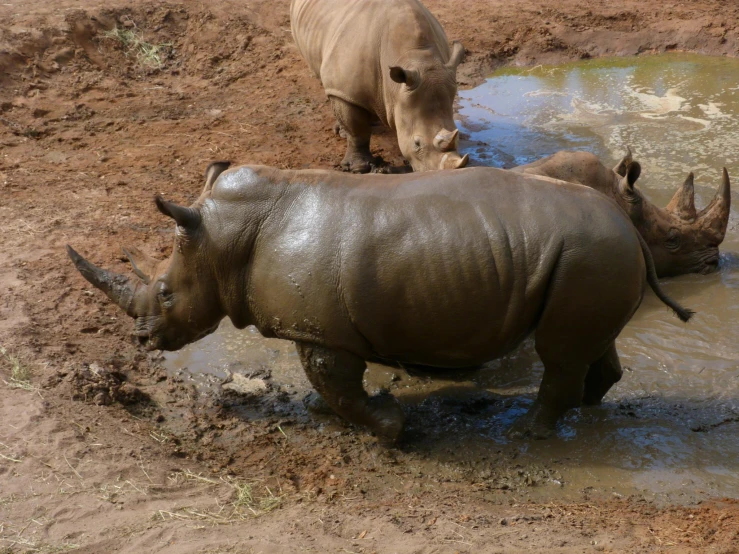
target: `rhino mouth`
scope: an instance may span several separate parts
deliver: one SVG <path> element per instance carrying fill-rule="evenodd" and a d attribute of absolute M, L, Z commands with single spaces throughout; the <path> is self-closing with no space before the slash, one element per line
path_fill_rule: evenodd
<path fill-rule="evenodd" d="M 143 329 L 139 329 L 134 333 L 140 345 L 144 347 L 147 351 L 161 350 L 168 351 L 176 351 L 191 343 L 195 342 L 216 331 L 219 325 L 217 322 L 216 324 L 204 330 L 192 337 L 184 337 L 180 335 L 175 339 L 170 339 L 162 334 L 157 333 L 156 330 Z"/>
<path fill-rule="evenodd" d="M 719 265 L 719 261 L 718 256 L 713 260 L 706 262 L 700 272 L 702 274 L 706 275 L 714 272 L 718 270 Z"/>
<path fill-rule="evenodd" d="M 718 251 L 706 255 L 702 260 L 701 259 L 699 273 L 704 274 L 709 274 L 714 272 L 718 269 L 720 261 L 720 257 Z"/>

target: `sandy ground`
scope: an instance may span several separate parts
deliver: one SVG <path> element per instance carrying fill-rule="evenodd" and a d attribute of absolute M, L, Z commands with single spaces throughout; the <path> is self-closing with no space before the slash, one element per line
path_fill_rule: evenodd
<path fill-rule="evenodd" d="M 478 471 L 427 474 L 420 469 L 423 453 L 381 449 L 365 431 L 353 429 L 332 418 L 314 418 L 293 407 L 296 401 L 277 391 L 244 410 L 225 394 L 206 394 L 162 370 L 155 354 L 144 354 L 131 342 L 131 322 L 77 275 L 62 249 L 68 242 L 97 263 L 114 270 L 126 271 L 119 247 L 128 243 L 164 257 L 172 242 L 172 226 L 153 206 L 154 193 L 187 204 L 199 194 L 203 169 L 213 158 L 288 167 L 336 167 L 343 154 L 344 142 L 332 133 L 333 117 L 319 84 L 299 57 L 290 37 L 287 0 L 220 0 L 185 3 L 135 0 L 5 0 L 0 7 L 0 346 L 0 527 L 0 552 L 588 552 L 739 552 L 739 505 L 722 498 L 692 506 L 658 506 L 641 498 L 591 498 L 585 489 L 579 501 L 537 500 L 527 491 L 537 480 L 527 475 L 504 486 Z M 458 2 L 426 0 L 453 39 L 462 39 L 468 53 L 458 75 L 461 86 L 474 86 L 490 69 L 507 64 L 530 65 L 599 56 L 678 50 L 735 56 L 739 55 L 739 4 L 710 0 L 650 3 L 632 0 L 580 2 L 473 0 Z M 107 32 L 115 27 L 131 31 L 159 49 L 161 68 L 154 68 Z M 374 150 L 391 163 L 402 163 L 392 136 L 386 133 L 374 139 Z M 498 476 L 515 467 L 515 461 L 493 454 L 488 462 Z M 30 384 L 22 380 L 25 369 L 32 371 Z"/>

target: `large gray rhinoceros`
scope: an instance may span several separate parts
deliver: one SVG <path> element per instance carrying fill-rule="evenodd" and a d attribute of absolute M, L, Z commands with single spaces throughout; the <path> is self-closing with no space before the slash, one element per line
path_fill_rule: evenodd
<path fill-rule="evenodd" d="M 693 172 L 689 174 L 666 208 L 659 208 L 644 197 L 635 186 L 636 174 L 634 180 L 624 180 L 626 169 L 633 161 L 631 151 L 627 148 L 627 155 L 612 169 L 607 167 L 592 153 L 563 151 L 529 164 L 513 168 L 512 171 L 549 177 L 588 186 L 605 194 L 616 201 L 627 213 L 649 247 L 654 260 L 658 278 L 691 273 L 710 273 L 718 267 L 719 257 L 719 246 L 725 237 L 730 213 L 731 200 L 729 176 L 724 167 L 722 181 L 712 201 L 700 213 L 695 209 Z"/>
<path fill-rule="evenodd" d="M 239 328 L 254 324 L 263 336 L 294 340 L 310 382 L 333 410 L 352 423 L 366 425 L 382 438 L 392 441 L 400 436 L 404 420 L 402 411 L 391 396 L 368 397 L 361 383 L 368 359 L 450 368 L 469 367 L 503 356 L 532 334 L 545 371 L 536 402 L 515 427 L 516 434 L 547 436 L 565 410 L 584 404 L 597 404 L 622 374 L 614 340 L 639 306 L 647 284 L 685 322 L 692 314 L 667 297 L 659 288 L 650 253 L 626 215 L 609 198 L 587 187 L 486 167 L 397 175 L 352 175 L 320 170 L 293 171 L 246 165 L 220 173 L 224 166 L 211 166 L 203 193 L 192 207 L 181 207 L 156 197 L 157 208 L 177 222 L 174 248 L 169 262 L 158 262 L 127 251 L 140 281 L 99 269 L 68 248 L 69 254 L 82 275 L 135 319 L 135 335 L 150 349 L 176 350 L 214 331 L 225 315 Z"/>
<path fill-rule="evenodd" d="M 457 151 L 458 133 L 453 118 L 453 104 L 456 93 L 456 68 L 463 58 L 465 49 L 457 42 L 451 50 L 441 25 L 418 0 L 292 0 L 290 10 L 292 33 L 299 50 L 311 69 L 321 81 L 339 124 L 347 135 L 347 152 L 341 164 L 343 169 L 362 173 L 370 171 L 374 159 L 370 152 L 371 124 L 376 119 L 396 132 L 400 149 L 415 171 L 462 168 L 467 164 L 468 156 L 460 157 Z"/>

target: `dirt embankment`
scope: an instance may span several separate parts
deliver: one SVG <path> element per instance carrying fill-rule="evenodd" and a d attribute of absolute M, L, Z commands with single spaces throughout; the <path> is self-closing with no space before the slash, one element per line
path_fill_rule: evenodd
<path fill-rule="evenodd" d="M 457 465 L 444 474 L 425 475 L 420 451 L 383 451 L 364 432 L 351 430 L 336 420 L 309 418 L 296 399 L 275 388 L 248 409 L 227 396 L 204 394 L 183 379 L 163 373 L 155 356 L 141 353 L 129 338 L 131 323 L 77 276 L 62 249 L 68 242 L 108 269 L 127 271 L 119 246 L 130 244 L 165 257 L 172 242 L 172 227 L 152 206 L 155 192 L 187 204 L 199 194 L 204 166 L 215 158 L 288 167 L 337 167 L 345 144 L 330 131 L 334 120 L 321 89 L 291 44 L 287 0 L 190 2 L 10 0 L 0 6 L 0 343 L 6 350 L 0 361 L 0 552 L 48 551 L 277 552 L 308 550 L 359 552 L 570 552 L 595 551 L 736 552 L 739 511 L 732 501 L 693 507 L 658 507 L 636 499 L 592 500 L 584 491 L 581 503 L 539 503 L 528 500 L 538 475 L 505 456 L 491 454 L 487 473 Z M 427 0 L 452 39 L 462 40 L 469 54 L 458 75 L 462 87 L 476 84 L 491 69 L 504 64 L 536 64 L 605 55 L 674 50 L 739 55 L 739 5 L 717 0 L 652 4 L 640 2 L 520 2 Z M 401 163 L 392 135 L 383 134 L 373 149 L 393 164 Z M 34 369 L 30 385 L 25 382 L 24 368 Z"/>

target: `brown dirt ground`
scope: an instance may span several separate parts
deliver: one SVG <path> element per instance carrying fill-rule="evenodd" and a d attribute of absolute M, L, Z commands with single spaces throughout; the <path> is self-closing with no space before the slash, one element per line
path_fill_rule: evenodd
<path fill-rule="evenodd" d="M 126 271 L 118 246 L 136 244 L 155 254 L 167 255 L 173 228 L 153 207 L 154 192 L 186 204 L 199 194 L 203 169 L 213 158 L 288 167 L 335 167 L 343 154 L 343 141 L 332 133 L 333 118 L 319 84 L 296 53 L 289 31 L 288 0 L 147 1 L 143 0 L 3 0 L 0 9 L 0 345 L 7 349 L 0 361 L 0 553 L 9 552 L 465 552 L 739 552 L 739 504 L 719 499 L 694 506 L 658 506 L 637 498 L 536 503 L 518 489 L 490 488 L 472 478 L 455 480 L 419 472 L 406 452 L 382 450 L 368 434 L 335 423 L 320 426 L 309 417 L 290 416 L 268 406 L 249 418 L 161 370 L 156 356 L 142 353 L 129 338 L 131 323 L 77 275 L 62 249 L 68 242 L 106 268 Z M 537 64 L 590 57 L 673 50 L 737 56 L 739 52 L 739 3 L 716 0 L 641 1 L 425 0 L 453 39 L 461 39 L 469 52 L 458 76 L 462 86 L 473 86 L 492 68 L 506 64 Z M 132 30 L 161 47 L 162 67 L 154 70 L 103 32 L 116 27 Z M 375 139 L 375 151 L 396 165 L 402 162 L 390 134 Z M 19 388 L 11 376 L 11 356 L 33 371 L 31 387 Z"/>

